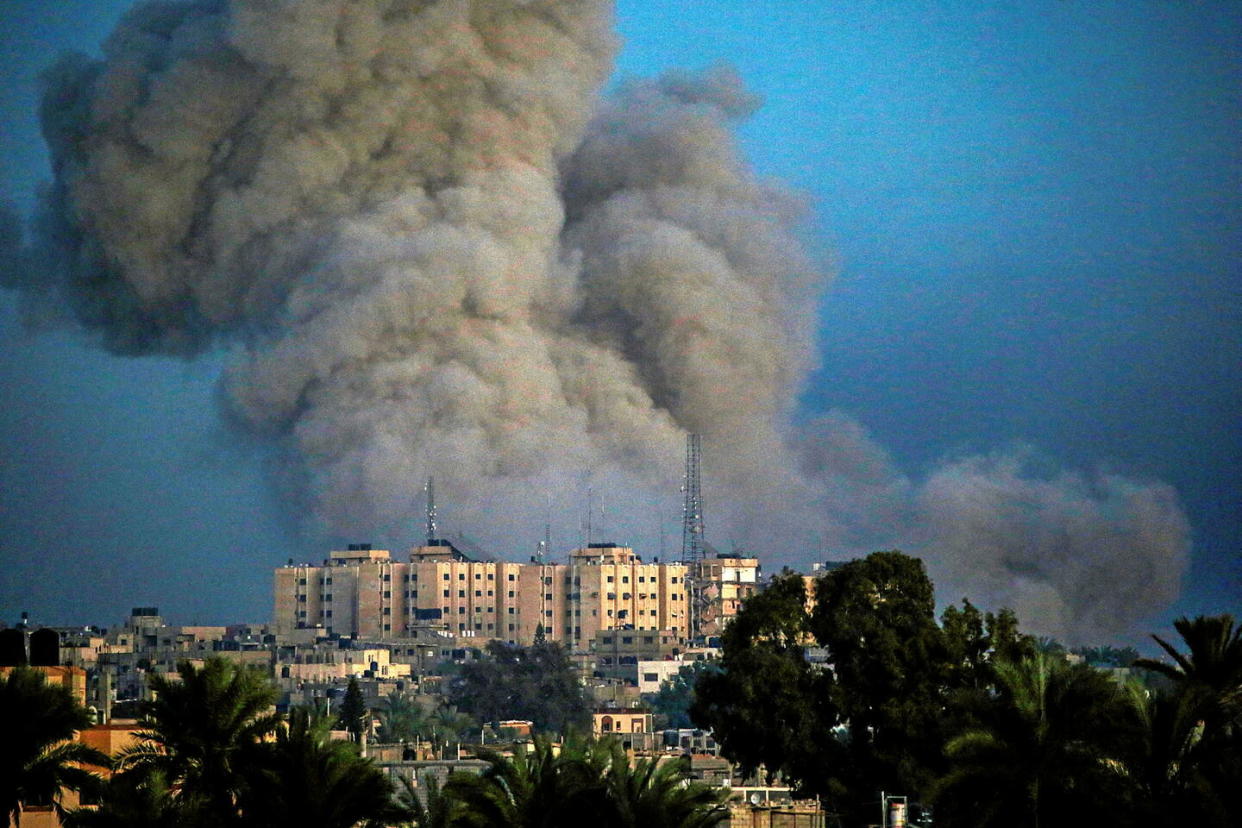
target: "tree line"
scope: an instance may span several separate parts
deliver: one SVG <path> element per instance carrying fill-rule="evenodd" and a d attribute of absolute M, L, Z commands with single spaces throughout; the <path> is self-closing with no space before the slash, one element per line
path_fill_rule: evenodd
<path fill-rule="evenodd" d="M 361 697 L 347 698 L 336 721 L 312 708 L 294 707 L 286 717 L 275 712 L 276 688 L 263 672 L 213 658 L 199 668 L 183 663 L 176 678 L 151 675 L 153 698 L 142 703 L 136 744 L 112 758 L 72 739 L 93 721 L 67 688 L 47 684 L 42 672 L 19 667 L 0 680 L 0 806 L 17 827 L 29 806 L 52 805 L 69 828 L 221 828 L 336 828 L 394 826 L 457 828 L 596 825 L 602 828 L 709 828 L 727 817 L 719 792 L 690 780 L 687 766 L 680 761 L 630 760 L 619 744 L 568 734 L 559 745 L 542 736 L 510 758 L 493 751 L 478 751 L 487 766 L 481 774 L 455 773 L 442 786 L 427 781 L 420 787 L 401 777 L 396 788 L 354 742 L 332 739 L 329 728 L 338 723 L 357 733 Z M 397 728 L 410 711 L 390 708 L 380 727 Z M 61 799 L 70 790 L 79 792 L 87 806 L 67 809 Z M 452 712 L 438 711 L 423 724 L 437 721 L 452 733 Z"/>
<path fill-rule="evenodd" d="M 936 826 L 1017 826 L 1105 824 L 1116 826 L 1242 826 L 1242 810 L 1229 803 L 1242 776 L 1242 631 L 1229 615 L 1178 620 L 1184 651 L 1156 637 L 1174 664 L 1136 658 L 1132 666 L 1158 680 L 1121 680 L 1086 663 L 1071 663 L 1057 647 L 1022 633 L 1013 612 L 984 613 L 967 601 L 946 608 L 937 623 L 932 583 L 918 559 L 893 551 L 875 553 L 819 577 L 809 613 L 803 576 L 793 573 L 777 576 L 765 591 L 749 599 L 724 633 L 721 667 L 698 678 L 689 715 L 700 727 L 712 729 L 725 755 L 748 772 L 784 778 L 853 825 L 873 821 L 881 791 L 903 794 L 934 811 Z M 1091 653 L 1103 662 L 1129 653 L 1111 650 Z"/>

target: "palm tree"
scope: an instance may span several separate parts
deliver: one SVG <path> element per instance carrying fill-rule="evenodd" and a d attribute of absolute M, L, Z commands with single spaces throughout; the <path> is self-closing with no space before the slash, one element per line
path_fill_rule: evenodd
<path fill-rule="evenodd" d="M 1173 659 L 1174 664 L 1143 658 L 1135 661 L 1134 666 L 1151 670 L 1170 678 L 1177 686 L 1203 688 L 1215 698 L 1206 714 L 1206 724 L 1213 730 L 1228 725 L 1242 713 L 1242 626 L 1236 626 L 1232 615 L 1225 614 L 1218 616 L 1199 616 L 1192 620 L 1183 616 L 1173 623 L 1188 651 L 1185 656 L 1169 643 L 1157 636 L 1151 636 Z"/>
<path fill-rule="evenodd" d="M 438 751 L 441 745 L 449 743 L 459 743 L 465 734 L 470 734 L 479 729 L 479 726 L 472 717 L 459 711 L 456 707 L 448 704 L 441 704 L 428 718 L 426 724 L 430 731 L 433 747 Z"/>
<path fill-rule="evenodd" d="M 19 827 L 23 810 L 30 804 L 50 804 L 59 814 L 63 814 L 62 795 L 65 790 L 90 791 L 102 780 L 81 765 L 108 767 L 110 762 L 106 755 L 73 739 L 76 732 L 93 724 L 89 712 L 79 705 L 68 687 L 47 684 L 44 673 L 34 669 L 16 667 L 0 680 L 0 777 L 0 816 Z"/>
<path fill-rule="evenodd" d="M 401 788 L 396 797 L 398 813 L 404 824 L 409 824 L 417 828 L 453 828 L 462 812 L 462 804 L 457 800 L 445 794 L 438 783 L 434 778 L 428 778 L 425 783 L 425 794 L 421 798 L 414 784 L 404 777 L 400 777 Z"/>
<path fill-rule="evenodd" d="M 606 812 L 600 780 L 605 767 L 603 756 L 586 741 L 576 737 L 569 739 L 558 750 L 548 739 L 537 736 L 529 752 L 519 752 L 509 759 L 488 750 L 479 753 L 491 766 L 481 775 L 454 774 L 445 785 L 444 794 L 463 803 L 460 825 L 473 827 L 506 826 L 510 828 L 552 828 L 587 825 L 601 821 Z"/>
<path fill-rule="evenodd" d="M 256 761 L 255 782 L 241 798 L 243 824 L 274 828 L 349 828 L 360 823 L 373 824 L 395 815 L 392 803 L 392 788 L 384 774 L 367 759 L 361 757 L 353 743 L 331 740 L 327 720 L 317 720 L 307 709 L 295 708 L 291 713 L 286 727 L 277 728 L 275 740 L 261 746 Z"/>
<path fill-rule="evenodd" d="M 410 695 L 394 689 L 385 697 L 387 704 L 386 709 L 379 712 L 380 725 L 378 740 L 386 743 L 415 741 L 426 729 L 425 716 L 422 706 Z"/>
<path fill-rule="evenodd" d="M 638 759 L 633 765 L 619 743 L 612 742 L 608 749 L 609 765 L 603 781 L 608 806 L 605 810 L 607 824 L 616 828 L 710 828 L 729 818 L 729 811 L 723 807 L 721 794 L 702 784 L 690 781 L 686 767 L 681 760 Z"/>
<path fill-rule="evenodd" d="M 1215 786 L 1211 771 L 1220 757 L 1211 743 L 1204 741 L 1204 710 L 1212 704 L 1211 694 L 1201 688 L 1187 688 L 1181 692 L 1152 694 L 1138 683 L 1132 683 L 1127 688 L 1134 726 L 1125 764 L 1131 788 L 1130 803 L 1133 824 L 1159 828 L 1176 828 L 1183 825 L 1209 826 L 1225 824 L 1227 792 Z"/>
<path fill-rule="evenodd" d="M 1120 690 L 1105 674 L 1084 665 L 1068 665 L 1063 658 L 1043 652 L 1015 663 L 997 663 L 998 695 L 978 713 L 979 725 L 956 736 L 945 746 L 952 768 L 935 786 L 938 823 L 983 826 L 1027 826 L 1081 824 L 1094 813 L 1104 812 L 1117 798 L 1123 782 L 1116 756 L 1121 752 L 1112 735 L 1121 733 L 1115 725 L 1122 713 Z"/>
<path fill-rule="evenodd" d="M 149 683 L 156 696 L 142 705 L 140 743 L 121 754 L 122 769 L 160 770 L 185 810 L 195 810 L 209 823 L 224 824 L 236 819 L 238 800 L 243 791 L 259 742 L 274 732 L 279 720 L 272 707 L 278 692 L 262 673 L 215 657 L 198 670 L 187 661 L 178 666 L 179 682 L 152 674 Z"/>
<path fill-rule="evenodd" d="M 104 785 L 97 808 L 77 808 L 68 814 L 64 822 L 65 828 L 179 828 L 187 823 L 187 815 L 174 797 L 162 772 L 151 769 L 141 769 L 115 775 Z"/>

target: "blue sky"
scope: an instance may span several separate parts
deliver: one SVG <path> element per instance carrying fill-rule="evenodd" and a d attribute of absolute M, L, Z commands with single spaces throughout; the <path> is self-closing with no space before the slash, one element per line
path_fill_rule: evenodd
<path fill-rule="evenodd" d="M 1153 629 L 1180 613 L 1242 611 L 1242 263 L 1242 6 L 1230 3 L 1114 2 L 713 2 L 681 4 L 619 3 L 620 77 L 730 61 L 765 104 L 741 129 L 742 146 L 757 170 L 802 190 L 811 204 L 807 241 L 839 274 L 821 307 L 820 365 L 802 395 L 803 413 L 839 407 L 863 422 L 903 469 L 917 476 L 945 457 L 1026 442 L 1051 464 L 1164 480 L 1177 487 L 1194 528 L 1194 555 L 1181 602 L 1152 616 Z M 268 569 L 290 557 L 315 558 L 284 525 L 264 479 L 260 456 L 219 423 L 213 403 L 218 360 L 121 360 L 87 349 L 69 329 L 30 337 L 20 331 L 13 297 L 0 294 L 0 431 L 5 459 L 0 468 L 0 610 L 7 621 L 24 608 L 46 623 L 113 622 L 131 605 L 159 604 L 180 621 L 265 620 L 270 612 Z M 0 12 L 7 82 L 0 91 L 4 193 L 25 210 L 48 172 L 34 113 L 37 74 L 59 50 L 93 51 L 128 3 L 10 0 Z"/>

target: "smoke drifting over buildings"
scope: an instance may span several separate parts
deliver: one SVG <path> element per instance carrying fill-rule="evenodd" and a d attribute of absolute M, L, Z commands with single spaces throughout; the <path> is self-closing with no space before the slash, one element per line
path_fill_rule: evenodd
<path fill-rule="evenodd" d="M 817 304 L 828 282 L 798 241 L 801 200 L 746 168 L 730 130 L 759 104 L 724 67 L 631 83 L 601 98 L 614 50 L 610 3 L 579 0 L 200 1 L 136 6 L 105 45 L 103 61 L 67 57 L 49 71 L 42 115 L 56 178 L 31 242 L 3 278 L 22 290 L 33 320 L 64 307 L 110 351 L 130 355 L 229 351 L 221 404 L 235 426 L 274 444 L 288 501 L 314 533 L 411 540 L 421 481 L 431 474 L 461 527 L 491 548 L 516 555 L 550 513 L 566 546 L 579 540 L 578 518 L 588 485 L 602 495 L 607 529 L 640 548 L 655 549 L 659 518 L 673 512 L 685 432 L 704 434 L 710 533 L 762 554 L 769 567 L 897 545 L 924 556 L 945 598 L 1015 606 L 1031 629 L 1063 635 L 1117 633 L 1176 597 L 1188 554 L 1188 527 L 1170 487 L 1109 476 L 1030 475 L 1020 455 L 959 458 L 922 479 L 910 479 L 845 413 L 797 423 L 796 396 L 814 360 Z"/>

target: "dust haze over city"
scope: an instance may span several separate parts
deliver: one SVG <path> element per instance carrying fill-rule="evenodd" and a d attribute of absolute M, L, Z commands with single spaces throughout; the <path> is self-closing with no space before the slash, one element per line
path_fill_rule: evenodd
<path fill-rule="evenodd" d="M 524 560 L 550 522 L 555 554 L 594 536 L 629 543 L 647 558 L 680 552 L 680 474 L 686 433 L 702 434 L 709 541 L 758 554 L 769 572 L 896 547 L 924 558 L 941 600 L 1013 607 L 1029 630 L 1074 641 L 1128 640 L 1182 612 L 1239 610 L 1239 386 L 1242 274 L 1238 271 L 1240 16 L 1236 9 L 1123 3 L 967 7 L 712 3 L 684 14 L 601 2 L 203 3 L 88 4 L 90 25 L 20 1 L 4 11 L 12 77 L 5 94 L 7 187 L 0 373 L 12 396 L 4 415 L 2 608 L 52 622 L 110 622 L 132 604 L 159 603 L 170 617 L 265 620 L 271 567 L 356 540 L 402 549 L 419 538 L 423 481 L 435 475 L 442 524 L 502 558 Z M 34 126 L 39 73 L 45 158 Z"/>

